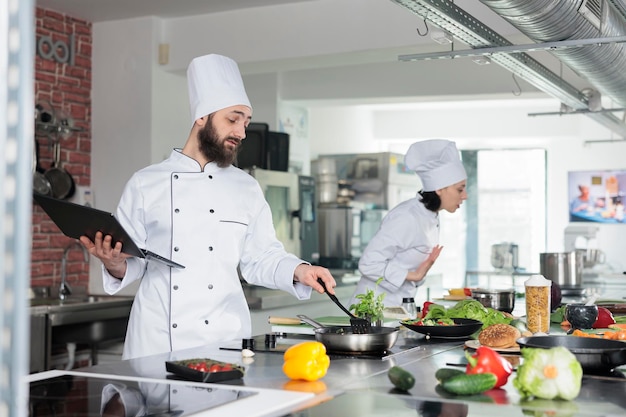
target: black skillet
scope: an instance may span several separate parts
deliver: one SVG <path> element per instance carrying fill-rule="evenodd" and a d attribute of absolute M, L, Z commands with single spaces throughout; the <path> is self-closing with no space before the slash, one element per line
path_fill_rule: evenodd
<path fill-rule="evenodd" d="M 626 364 L 626 342 L 604 339 L 562 335 L 556 336 L 542 336 L 526 337 L 518 339 L 517 342 L 521 348 L 527 347 L 538 348 L 550 348 L 559 346 L 563 346 L 572 352 L 581 364 L 584 373 L 595 374 L 602 374 L 611 372 L 614 368 Z"/>

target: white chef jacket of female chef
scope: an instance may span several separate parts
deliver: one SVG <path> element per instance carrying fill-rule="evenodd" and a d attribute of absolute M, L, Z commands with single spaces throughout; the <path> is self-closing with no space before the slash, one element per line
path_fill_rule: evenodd
<path fill-rule="evenodd" d="M 402 298 L 415 296 L 417 286 L 423 285 L 424 281 L 412 282 L 405 280 L 408 272 L 416 269 L 422 262 L 426 260 L 433 247 L 439 243 L 439 221 L 437 213 L 428 210 L 418 196 L 401 203 L 388 212 L 383 219 L 377 232 L 369 242 L 359 261 L 359 270 L 361 274 L 361 278 L 358 283 L 350 304 L 358 302 L 354 295 L 365 293 L 367 289 L 373 289 L 377 295 L 384 291 L 386 295 L 383 301 L 386 306 L 401 306 Z M 380 277 L 384 278 L 376 289 L 376 282 Z"/>
<path fill-rule="evenodd" d="M 237 270 L 238 266 L 244 279 L 249 283 L 285 291 L 300 299 L 310 298 L 311 288 L 293 281 L 293 271 L 303 261 L 286 252 L 276 237 L 269 206 L 257 181 L 250 175 L 236 167 L 219 168 L 215 163 L 208 163 L 203 170 L 197 162 L 175 149 L 165 161 L 145 168 L 134 174 L 126 185 L 115 215 L 138 245 L 183 265 L 186 269 L 174 269 L 159 263 L 129 257 L 125 277 L 121 280 L 114 278 L 103 268 L 104 289 L 109 294 L 114 294 L 135 281 L 141 279 L 131 310 L 123 354 L 125 359 L 210 344 L 251 338 L 251 318 Z"/>

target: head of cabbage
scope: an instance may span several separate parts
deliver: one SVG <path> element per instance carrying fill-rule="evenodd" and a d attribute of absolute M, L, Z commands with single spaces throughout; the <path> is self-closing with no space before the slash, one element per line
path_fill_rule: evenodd
<path fill-rule="evenodd" d="M 521 348 L 521 354 L 524 360 L 517 370 L 517 375 L 513 382 L 514 387 L 518 390 L 523 397 L 532 397 L 550 400 L 555 399 L 571 400 L 577 397 L 581 388 L 583 372 L 581 364 L 571 352 L 563 346 L 546 349 L 540 348 Z"/>

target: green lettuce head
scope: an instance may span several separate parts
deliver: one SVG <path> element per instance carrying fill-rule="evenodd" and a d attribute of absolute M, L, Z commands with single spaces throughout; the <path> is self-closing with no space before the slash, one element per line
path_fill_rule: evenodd
<path fill-rule="evenodd" d="M 524 398 L 530 397 L 550 400 L 555 399 L 571 400 L 577 397 L 580 392 L 583 372 L 581 364 L 571 352 L 564 347 L 559 346 L 548 349 L 536 348 L 521 348 L 521 354 L 524 360 L 517 370 L 517 375 L 513 382 L 514 386 Z"/>

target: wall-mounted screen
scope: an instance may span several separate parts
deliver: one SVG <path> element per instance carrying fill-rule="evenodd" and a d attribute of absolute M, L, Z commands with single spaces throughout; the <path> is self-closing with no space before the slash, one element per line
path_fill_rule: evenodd
<path fill-rule="evenodd" d="M 626 169 L 620 170 L 574 171 L 568 173 L 568 189 L 570 222 L 622 223 L 626 223 L 624 212 L 624 205 L 626 198 Z"/>

